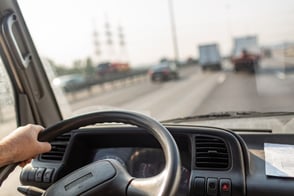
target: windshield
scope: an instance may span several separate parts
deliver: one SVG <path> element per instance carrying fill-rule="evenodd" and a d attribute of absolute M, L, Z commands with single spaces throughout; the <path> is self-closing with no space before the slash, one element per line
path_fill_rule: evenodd
<path fill-rule="evenodd" d="M 163 1 L 153 0 L 144 1 L 140 0 L 44 0 L 40 1 L 26 0 L 19 3 L 38 51 L 46 66 L 50 73 L 50 79 L 64 118 L 86 112 L 107 109 L 126 109 L 144 113 L 161 121 L 175 118 L 221 112 L 234 111 L 247 111 L 270 112 L 294 112 L 294 0 L 208 0 L 204 1 L 186 0 L 167 0 Z"/>

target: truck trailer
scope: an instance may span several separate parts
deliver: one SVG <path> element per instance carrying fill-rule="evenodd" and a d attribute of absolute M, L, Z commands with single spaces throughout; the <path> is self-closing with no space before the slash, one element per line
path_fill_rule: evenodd
<path fill-rule="evenodd" d="M 218 44 L 206 44 L 204 45 L 200 45 L 198 46 L 199 52 L 199 63 L 201 66 L 202 70 L 208 70 L 206 69 L 217 70 L 221 70 L 222 68 L 222 61 L 219 49 Z"/>

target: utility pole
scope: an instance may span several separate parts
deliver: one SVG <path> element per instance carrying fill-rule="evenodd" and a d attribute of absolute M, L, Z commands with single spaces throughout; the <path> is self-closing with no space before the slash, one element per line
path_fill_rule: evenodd
<path fill-rule="evenodd" d="M 93 39 L 95 54 L 95 56 L 98 60 L 101 54 L 101 44 L 99 40 L 100 38 L 99 39 L 99 34 L 97 30 L 95 28 L 93 34 Z"/>
<path fill-rule="evenodd" d="M 232 42 L 234 42 L 232 30 L 232 26 L 230 13 L 231 11 L 231 6 L 229 1 L 227 1 L 225 5 L 226 15 L 227 15 L 226 19 L 226 23 L 228 36 L 228 43 L 232 44 L 230 46 L 231 48 L 235 47 L 233 45 L 235 44 Z M 228 48 L 228 53 L 229 57 L 231 54 L 231 50 L 230 52 Z"/>
<path fill-rule="evenodd" d="M 118 37 L 120 52 L 120 59 L 118 59 L 122 62 L 126 61 L 124 62 L 127 62 L 128 61 L 127 52 L 125 37 L 124 29 L 123 29 L 122 25 L 119 24 L 118 27 Z"/>
<path fill-rule="evenodd" d="M 171 25 L 172 39 L 174 51 L 174 58 L 177 65 L 178 63 L 179 57 L 179 53 L 177 37 L 176 26 L 175 21 L 175 17 L 173 5 L 173 0 L 168 0 L 169 7 L 170 19 Z"/>
<path fill-rule="evenodd" d="M 109 55 L 107 59 L 111 62 L 115 60 L 115 52 L 113 39 L 113 35 L 110 23 L 106 15 L 105 30 L 106 44 L 107 46 L 109 51 L 108 55 Z"/>

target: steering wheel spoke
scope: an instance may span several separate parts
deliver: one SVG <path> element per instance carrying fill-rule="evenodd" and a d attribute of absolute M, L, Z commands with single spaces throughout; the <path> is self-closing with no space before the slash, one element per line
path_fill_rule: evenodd
<path fill-rule="evenodd" d="M 156 176 L 147 178 L 137 178 L 133 180 L 132 181 L 129 186 L 127 191 L 127 195 L 129 196 L 146 195 L 163 195 L 165 178 L 166 174 L 166 172 L 162 172 Z"/>
<path fill-rule="evenodd" d="M 48 188 L 44 194 L 44 196 L 49 196 L 60 195 L 64 196 L 81 195 L 81 194 L 88 195 L 125 195 L 126 190 L 132 178 L 121 164 L 116 160 L 110 159 L 107 159 L 94 162 L 74 171 L 66 176 L 59 180 Z"/>

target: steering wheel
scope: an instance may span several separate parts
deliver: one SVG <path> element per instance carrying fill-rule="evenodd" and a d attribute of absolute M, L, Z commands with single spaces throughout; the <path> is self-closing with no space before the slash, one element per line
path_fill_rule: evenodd
<path fill-rule="evenodd" d="M 111 159 L 101 160 L 87 165 L 74 171 L 56 182 L 49 187 L 43 195 L 78 195 L 82 194 L 89 195 L 166 195 L 175 195 L 180 181 L 181 163 L 177 145 L 172 136 L 166 128 L 154 119 L 138 113 L 125 111 L 101 111 L 78 116 L 60 122 L 46 129 L 40 133 L 39 138 L 40 141 L 50 141 L 59 135 L 84 126 L 99 123 L 106 123 L 110 122 L 123 123 L 137 126 L 143 128 L 149 133 L 154 136 L 160 144 L 164 154 L 165 160 L 165 166 L 162 172 L 155 176 L 147 178 L 138 178 L 132 177 L 118 161 Z M 8 176 L 7 171 L 14 166 L 12 165 L 7 165 L 0 173 L 0 181 L 3 176 Z"/>

